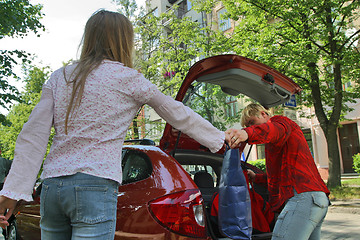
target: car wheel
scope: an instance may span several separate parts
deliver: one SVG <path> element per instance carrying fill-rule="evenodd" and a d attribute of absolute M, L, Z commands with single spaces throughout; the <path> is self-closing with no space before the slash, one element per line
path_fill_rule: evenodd
<path fill-rule="evenodd" d="M 17 231 L 17 226 L 16 219 L 14 219 L 14 220 L 10 222 L 9 226 L 7 228 L 6 240 L 19 240 L 18 234 Z"/>

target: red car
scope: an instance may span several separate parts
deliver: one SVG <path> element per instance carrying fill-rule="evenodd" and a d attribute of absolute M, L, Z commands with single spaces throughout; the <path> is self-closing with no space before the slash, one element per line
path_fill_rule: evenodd
<path fill-rule="evenodd" d="M 182 240 L 189 239 L 217 239 L 213 234 L 207 211 L 211 201 L 211 196 L 218 188 L 223 156 L 223 149 L 216 154 L 210 153 L 208 149 L 187 136 L 180 133 L 167 124 L 159 146 L 155 146 L 151 140 L 145 140 L 137 145 L 130 145 L 124 146 L 122 163 L 123 171 L 123 184 L 119 187 L 117 221 L 115 239 L 129 240 L 164 239 Z M 219 85 L 224 92 L 235 96 L 242 93 L 257 101 L 266 107 L 272 107 L 283 103 L 289 100 L 290 96 L 301 91 L 301 88 L 286 76 L 263 64 L 237 55 L 220 55 L 201 60 L 194 64 L 190 69 L 175 100 L 182 101 L 194 82 L 204 82 Z M 33 202 L 20 202 L 15 212 L 15 217 L 9 226 L 7 239 L 40 239 L 39 217 L 39 197 L 35 196 Z M 252 239 L 264 239 L 269 238 L 269 234 L 264 235 L 254 235 Z M 209 178 L 200 180 L 197 179 L 198 172 L 204 173 Z M 247 165 L 256 171 L 261 171 L 249 165 Z M 266 194 L 265 188 L 261 194 Z"/>

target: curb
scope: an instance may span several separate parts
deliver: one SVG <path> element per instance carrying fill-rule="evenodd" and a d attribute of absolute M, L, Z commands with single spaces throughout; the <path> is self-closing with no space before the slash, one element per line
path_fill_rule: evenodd
<path fill-rule="evenodd" d="M 360 201 L 359 199 L 355 199 L 353 200 L 331 200 L 332 205 L 329 206 L 328 211 L 331 212 L 344 213 L 359 214 L 360 216 Z"/>
<path fill-rule="evenodd" d="M 329 206 L 328 211 L 328 212 L 339 213 L 347 213 L 360 215 L 360 209 L 359 207 L 355 207 L 347 206 L 348 207 L 340 206 Z"/>

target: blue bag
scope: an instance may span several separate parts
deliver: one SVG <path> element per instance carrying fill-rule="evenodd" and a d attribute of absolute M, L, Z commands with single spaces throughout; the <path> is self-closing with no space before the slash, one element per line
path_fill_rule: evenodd
<path fill-rule="evenodd" d="M 222 168 L 219 189 L 219 214 L 218 218 L 220 231 L 225 235 L 232 239 L 251 239 L 252 231 L 251 202 L 247 184 L 241 165 L 240 157 L 238 149 L 228 149 L 225 154 Z"/>

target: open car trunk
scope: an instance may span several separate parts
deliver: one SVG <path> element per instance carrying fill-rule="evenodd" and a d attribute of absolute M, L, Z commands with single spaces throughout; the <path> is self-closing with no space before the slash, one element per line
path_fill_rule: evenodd
<path fill-rule="evenodd" d="M 182 84 L 176 97 L 176 100 L 183 101 L 187 98 L 186 94 L 194 88 L 192 84 L 196 81 L 205 83 L 214 84 L 220 86 L 223 92 L 232 96 L 243 94 L 258 102 L 266 108 L 273 107 L 289 101 L 291 95 L 299 93 L 302 89 L 291 79 L 279 72 L 263 64 L 241 56 L 229 54 L 230 55 L 220 55 L 207 58 L 199 61 L 191 67 Z M 177 131 L 173 131 L 172 127 L 168 124 L 166 124 L 164 132 L 160 142 L 160 148 L 169 153 L 175 151 L 175 149 L 190 149 L 202 151 L 208 151 L 206 148 L 184 134 L 179 135 Z"/>

